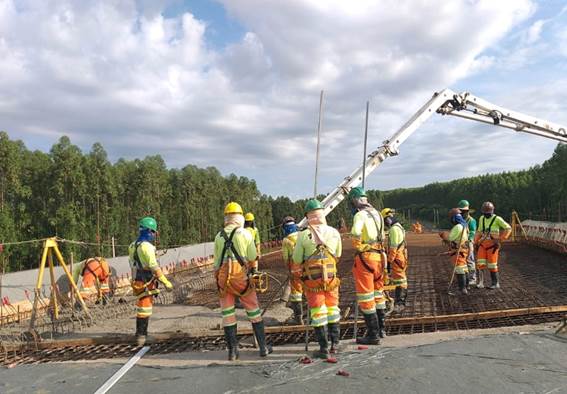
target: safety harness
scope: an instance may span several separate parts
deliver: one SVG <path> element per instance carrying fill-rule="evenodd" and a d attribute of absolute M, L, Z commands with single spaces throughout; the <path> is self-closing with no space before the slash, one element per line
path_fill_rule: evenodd
<path fill-rule="evenodd" d="M 494 215 L 487 228 L 486 225 L 486 220 L 485 216 L 481 217 L 480 221 L 482 224 L 482 229 L 479 230 L 482 232 L 481 241 L 488 240 L 493 240 L 491 232 L 492 226 L 496 219 L 497 219 L 497 215 Z M 494 244 L 488 248 L 486 249 L 488 250 L 492 249 L 494 251 L 499 248 L 498 242 L 494 242 Z M 481 227 L 481 225 L 479 222 L 479 227 Z"/>
<path fill-rule="evenodd" d="M 486 219 L 483 215 L 480 220 L 479 227 L 479 231 L 483 234 L 482 239 L 492 239 L 491 232 L 492 226 L 495 221 L 498 215 L 494 215 L 487 228 L 486 225 Z"/>
<path fill-rule="evenodd" d="M 396 251 L 396 255 L 397 257 L 397 252 L 401 250 L 403 246 L 403 253 L 407 264 L 408 258 L 407 247 L 405 234 L 405 230 L 402 225 L 398 222 L 397 222 L 392 225 L 392 227 L 397 225 L 401 230 L 403 234 L 403 240 L 399 244 L 395 246 L 394 250 Z M 393 260 L 400 266 L 402 265 L 402 262 L 397 258 Z M 390 270 L 390 263 L 388 262 L 387 266 L 388 273 L 390 273 L 389 268 Z"/>
<path fill-rule="evenodd" d="M 139 256 L 138 251 L 139 247 L 143 241 L 137 242 L 135 244 L 135 248 L 133 256 L 134 264 L 136 268 L 136 273 L 132 287 L 135 295 L 139 298 L 155 295 L 156 297 L 160 292 L 158 288 L 158 282 L 154 276 L 152 271 L 144 268 Z M 152 285 L 156 287 L 152 289 L 148 288 Z M 142 282 L 141 286 L 135 282 Z"/>
<path fill-rule="evenodd" d="M 302 274 L 301 278 L 305 287 L 312 292 L 330 291 L 336 289 L 341 282 L 337 276 L 337 259 L 334 255 L 324 243 L 316 244 L 316 249 L 302 264 Z M 307 284 L 306 280 L 315 281 L 320 281 L 318 285 Z M 311 228 L 310 226 L 310 231 L 315 231 Z"/>
<path fill-rule="evenodd" d="M 468 244 L 467 242 L 463 242 L 463 237 L 465 229 L 465 226 L 461 224 L 462 228 L 462 230 L 459 237 L 459 242 L 458 246 L 454 241 L 451 242 L 451 246 L 453 250 L 448 254 L 451 256 L 455 256 L 458 252 L 460 257 L 465 257 L 465 251 L 468 250 Z"/>
<path fill-rule="evenodd" d="M 220 232 L 220 236 L 225 240 L 222 252 L 221 252 L 219 268 L 217 271 L 217 276 L 224 262 L 225 257 L 228 251 L 232 252 L 234 257 L 244 270 L 246 267 L 246 263 L 237 251 L 233 241 L 235 234 L 239 227 L 235 227 L 229 235 L 227 235 L 223 228 Z M 247 295 L 254 288 L 250 280 L 247 281 L 246 286 L 242 292 L 240 292 L 232 286 L 231 279 L 234 275 L 233 274 L 232 256 L 228 256 L 228 271 L 225 289 L 221 289 L 217 281 L 217 287 L 220 294 L 224 297 L 228 289 L 234 294 L 240 297 Z"/>
<path fill-rule="evenodd" d="M 87 260 L 81 273 L 81 276 L 85 277 L 85 272 L 90 272 L 95 279 L 96 288 L 97 288 L 98 297 L 102 297 L 101 283 L 107 279 L 109 275 L 103 270 L 102 263 L 100 259 L 96 257 Z M 96 261 L 101 272 L 100 278 L 90 266 L 91 261 Z"/>
<path fill-rule="evenodd" d="M 99 258 L 95 257 L 88 260 L 87 261 L 81 273 L 81 276 L 84 276 L 86 271 L 90 272 L 96 279 L 98 284 L 99 279 L 101 281 L 105 281 L 108 276 L 104 271 L 101 260 Z M 96 261 L 99 265 L 102 274 L 100 278 L 98 276 L 90 267 L 90 262 L 93 262 L 91 261 Z"/>
<path fill-rule="evenodd" d="M 377 238 L 376 242 L 372 244 L 372 248 L 363 252 L 359 251 L 355 252 L 359 259 L 366 271 L 367 271 L 375 276 L 376 273 L 363 258 L 363 253 L 384 253 L 383 244 L 382 230 L 384 225 L 383 218 L 372 208 L 368 208 L 363 211 L 367 214 L 367 217 L 372 219 L 375 225 L 377 233 Z"/>

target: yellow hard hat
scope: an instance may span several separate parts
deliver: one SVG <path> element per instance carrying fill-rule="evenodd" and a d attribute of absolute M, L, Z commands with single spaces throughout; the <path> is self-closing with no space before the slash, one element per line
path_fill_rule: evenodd
<path fill-rule="evenodd" d="M 245 217 L 245 221 L 254 221 L 255 219 L 254 215 L 252 214 L 254 213 L 249 212 L 247 213 L 246 213 Z"/>
<path fill-rule="evenodd" d="M 393 216 L 395 214 L 395 210 L 391 208 L 385 208 L 381 210 L 381 216 L 384 218 L 388 216 Z"/>
<path fill-rule="evenodd" d="M 224 210 L 224 214 L 226 215 L 229 214 L 241 214 L 242 216 L 243 212 L 242 208 L 239 203 L 233 202 L 229 202 L 226 206 Z"/>

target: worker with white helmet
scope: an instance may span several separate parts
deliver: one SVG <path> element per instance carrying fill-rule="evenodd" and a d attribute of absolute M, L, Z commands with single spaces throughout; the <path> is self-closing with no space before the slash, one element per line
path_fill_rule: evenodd
<path fill-rule="evenodd" d="M 492 283 L 489 289 L 496 289 L 500 288 L 499 273 L 498 265 L 499 251 L 501 247 L 501 241 L 507 239 L 511 233 L 511 227 L 504 219 L 499 216 L 494 214 L 495 208 L 492 202 L 487 201 L 483 203 L 481 210 L 482 215 L 479 220 L 476 234 L 474 240 L 475 247 L 477 250 L 477 265 L 479 272 L 479 283 L 478 287 L 483 287 L 483 279 L 482 270 L 488 268 L 491 278 Z"/>

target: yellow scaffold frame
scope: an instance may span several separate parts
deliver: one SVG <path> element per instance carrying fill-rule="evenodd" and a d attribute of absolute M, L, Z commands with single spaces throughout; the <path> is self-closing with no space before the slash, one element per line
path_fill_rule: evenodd
<path fill-rule="evenodd" d="M 512 211 L 511 220 L 512 233 L 511 238 L 512 241 L 516 241 L 516 235 L 519 228 L 524 239 L 527 239 L 528 237 L 519 217 L 518 213 L 516 211 Z"/>
<path fill-rule="evenodd" d="M 49 264 L 49 268 L 51 285 L 51 291 L 50 296 L 54 319 L 59 319 L 59 307 L 57 299 L 57 291 L 53 259 L 53 252 L 57 260 L 64 271 L 69 281 L 71 288 L 71 292 L 74 292 L 78 299 L 84 312 L 90 317 L 90 313 L 80 293 L 71 273 L 68 268 L 58 247 L 57 241 L 55 237 L 45 240 L 36 285 L 34 291 L 34 301 L 30 323 L 30 330 L 31 332 L 34 328 L 37 310 L 37 305 L 41 296 L 41 290 L 43 283 L 43 279 L 46 263 Z"/>

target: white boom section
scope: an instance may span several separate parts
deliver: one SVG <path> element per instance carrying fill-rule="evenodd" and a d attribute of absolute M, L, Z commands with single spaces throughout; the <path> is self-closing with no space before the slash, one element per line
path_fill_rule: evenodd
<path fill-rule="evenodd" d="M 365 163 L 365 178 L 373 171 L 388 157 L 398 155 L 400 145 L 424 123 L 433 113 L 439 113 L 443 115 L 451 115 L 513 129 L 519 132 L 525 132 L 567 143 L 567 133 L 564 127 L 533 117 L 521 114 L 492 104 L 468 93 L 457 94 L 448 88 L 436 94 L 426 103 L 389 139 L 369 155 Z M 329 194 L 322 202 L 326 216 L 343 200 L 351 189 L 361 184 L 363 175 L 363 166 L 360 166 Z M 306 220 L 304 217 L 299 224 L 300 229 L 306 226 Z"/>

